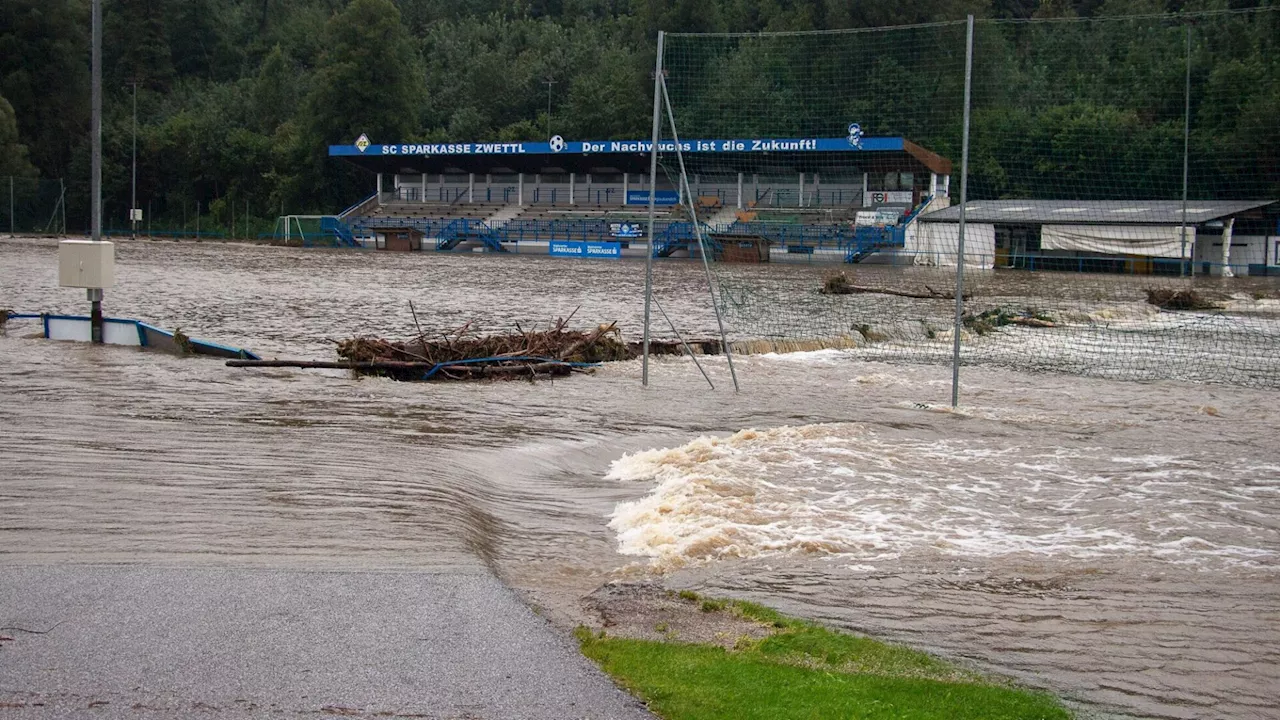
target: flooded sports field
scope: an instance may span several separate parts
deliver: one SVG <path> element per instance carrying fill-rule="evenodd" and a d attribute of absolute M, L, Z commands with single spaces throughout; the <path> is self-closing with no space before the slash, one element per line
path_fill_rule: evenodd
<path fill-rule="evenodd" d="M 1120 379 L 1126 372 L 1088 372 L 1100 358 L 1142 356 L 1099 335 L 1053 343 L 1023 327 L 999 336 L 1000 358 L 964 370 L 960 412 L 949 412 L 950 368 L 910 362 L 894 336 L 871 348 L 738 356 L 742 393 L 733 394 L 724 358 L 705 357 L 714 392 L 687 358 L 656 358 L 645 390 L 639 362 L 612 364 L 591 375 L 540 383 L 410 384 L 331 371 L 232 369 L 213 359 L 36 340 L 37 324 L 11 320 L 0 335 L 0 564 L 91 563 L 377 569 L 489 568 L 561 623 L 575 623 L 582 597 L 607 580 L 660 579 L 669 585 L 742 598 L 964 660 L 1063 695 L 1083 717 L 1250 719 L 1280 716 L 1280 391 L 1261 384 Z M 117 287 L 106 292 L 105 310 L 274 357 L 334 360 L 333 341 L 363 334 L 402 337 L 412 334 L 411 299 L 425 330 L 507 330 L 570 315 L 583 329 L 617 320 L 626 339 L 638 338 L 642 315 L 643 263 L 313 250 L 237 245 L 126 241 L 117 244 Z M 0 309 L 84 313 L 83 292 L 57 288 L 56 243 L 44 240 L 0 241 Z M 657 288 L 666 311 L 690 334 L 707 338 L 716 329 L 700 264 L 672 261 L 658 264 Z M 1225 345 L 1205 328 L 1205 354 L 1243 377 L 1274 378 L 1266 303 L 1227 336 L 1252 338 Z M 821 282 L 823 268 L 774 267 L 746 270 L 772 281 Z M 1037 295 L 1036 276 L 1015 273 L 982 281 L 1011 294 Z M 892 285 L 911 269 L 859 269 L 860 278 Z M 1208 365 L 1199 361 L 1168 377 L 1200 378 Z M 1008 358 L 1037 347 L 1031 372 Z M 1073 373 L 1044 371 L 1056 357 Z M 905 321 L 885 304 L 886 326 Z M 1151 375 L 1149 358 L 1126 366 Z"/>

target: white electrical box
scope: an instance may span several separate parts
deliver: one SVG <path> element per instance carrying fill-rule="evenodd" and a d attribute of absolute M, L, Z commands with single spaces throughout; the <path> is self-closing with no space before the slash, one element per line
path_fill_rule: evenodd
<path fill-rule="evenodd" d="M 59 284 L 63 287 L 98 289 L 107 289 L 114 286 L 114 243 L 105 241 L 99 242 L 84 240 L 64 240 L 59 243 Z"/>

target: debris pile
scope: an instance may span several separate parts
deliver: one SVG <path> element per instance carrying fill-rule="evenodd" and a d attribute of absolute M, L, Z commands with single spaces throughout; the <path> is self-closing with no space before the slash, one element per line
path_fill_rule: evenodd
<path fill-rule="evenodd" d="M 525 330 L 517 325 L 516 332 L 483 336 L 469 333 L 469 325 L 440 335 L 438 339 L 429 339 L 421 333 L 415 340 L 391 341 L 373 337 L 358 337 L 337 343 L 337 354 L 357 371 L 369 374 L 381 374 L 403 380 L 467 380 L 484 378 L 507 379 L 545 375 L 559 376 L 585 370 L 601 362 L 627 360 L 634 356 L 627 345 L 620 340 L 615 321 L 588 332 L 567 329 L 568 319 L 560 319 L 548 331 Z"/>
<path fill-rule="evenodd" d="M 511 379 L 563 376 L 576 372 L 589 372 L 601 363 L 637 359 L 643 354 L 642 342 L 623 342 L 615 320 L 588 331 L 568 329 L 571 316 L 555 321 L 548 330 L 526 329 L 517 324 L 514 332 L 480 335 L 470 329 L 470 323 L 460 328 L 429 336 L 421 328 L 414 312 L 417 338 L 400 341 L 364 336 L 336 342 L 339 361 L 277 360 L 230 360 L 227 365 L 233 367 L 288 367 L 322 369 L 348 369 L 359 374 L 380 376 L 406 381 Z M 719 340 L 692 340 L 688 349 L 679 341 L 651 340 L 650 355 L 679 355 L 684 353 L 715 354 L 721 351 Z"/>
<path fill-rule="evenodd" d="M 1222 309 L 1222 306 L 1204 297 L 1195 289 L 1148 288 L 1145 291 L 1148 303 L 1159 307 L 1165 310 L 1213 310 Z"/>

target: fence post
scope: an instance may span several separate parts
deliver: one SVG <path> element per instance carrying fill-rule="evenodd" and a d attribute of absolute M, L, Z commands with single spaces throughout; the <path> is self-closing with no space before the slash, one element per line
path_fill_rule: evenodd
<path fill-rule="evenodd" d="M 974 23 L 974 15 L 969 15 L 967 19 L 963 117 L 962 128 L 961 186 L 958 231 L 955 306 L 955 316 L 953 332 L 952 383 L 952 393 L 951 404 L 953 408 L 958 407 L 961 337 L 963 310 L 963 278 L 965 259 L 965 230 L 969 149 L 969 139 Z"/>
<path fill-rule="evenodd" d="M 1188 196 L 1190 96 L 1191 54 L 1191 27 L 1188 23 L 1185 28 L 1185 74 L 1184 97 L 1184 149 L 1182 181 L 1182 200 L 1180 233 L 1181 243 L 1180 276 L 1189 274 L 1194 275 L 1194 263 L 1188 269 L 1187 246 L 1187 234 L 1186 219 Z"/>
<path fill-rule="evenodd" d="M 10 189 L 9 198 L 9 208 L 10 230 L 10 234 L 12 237 L 15 233 L 14 210 L 14 176 L 10 175 L 9 180 Z"/>

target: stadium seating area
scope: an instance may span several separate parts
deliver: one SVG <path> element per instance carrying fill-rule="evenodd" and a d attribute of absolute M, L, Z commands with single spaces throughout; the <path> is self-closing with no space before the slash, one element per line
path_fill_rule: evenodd
<path fill-rule="evenodd" d="M 575 193 L 575 204 L 568 204 L 568 193 L 532 192 L 526 189 L 524 206 L 512 198 L 505 202 L 494 200 L 467 202 L 464 192 L 445 193 L 454 201 L 421 202 L 416 196 L 408 199 L 402 191 L 385 195 L 382 203 L 367 202 L 344 219 L 357 237 L 374 238 L 380 228 L 411 226 L 421 230 L 435 249 L 445 250 L 465 247 L 466 243 L 479 243 L 497 251 L 520 243 L 562 241 L 620 241 L 625 245 L 640 232 L 647 232 L 648 208 L 642 205 L 624 205 L 621 193 L 591 192 Z M 757 237 L 791 252 L 812 253 L 816 247 L 845 253 L 849 262 L 856 262 L 879 249 L 903 245 L 903 227 L 855 227 L 856 214 L 865 209 L 854 205 L 804 207 L 775 205 L 768 194 L 742 210 L 724 201 L 720 194 L 699 194 L 693 208 L 707 235 L 720 238 Z M 688 208 L 661 206 L 655 209 L 654 254 L 663 257 L 692 251 L 697 242 Z M 923 207 L 916 207 L 904 220 L 909 223 Z M 486 189 L 487 198 L 495 195 Z"/>

